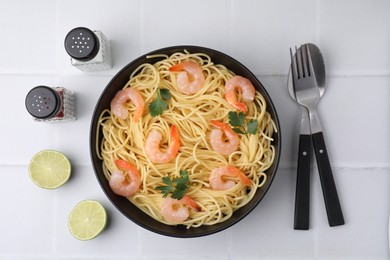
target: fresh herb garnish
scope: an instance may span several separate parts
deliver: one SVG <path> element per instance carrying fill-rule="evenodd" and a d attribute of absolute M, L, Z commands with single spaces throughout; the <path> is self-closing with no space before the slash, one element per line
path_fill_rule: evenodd
<path fill-rule="evenodd" d="M 162 114 L 163 111 L 168 109 L 168 105 L 166 101 L 166 100 L 171 98 L 171 94 L 169 90 L 170 89 L 164 89 L 158 88 L 157 91 L 157 98 L 149 104 L 149 110 L 152 117 L 154 117 Z"/>
<path fill-rule="evenodd" d="M 175 178 L 172 180 L 168 177 L 162 177 L 162 180 L 166 186 L 159 186 L 154 189 L 159 190 L 163 193 L 163 198 L 167 198 L 168 194 L 172 192 L 171 198 L 172 196 L 172 198 L 180 200 L 184 195 L 186 193 L 189 186 L 188 185 L 189 181 L 188 172 L 184 170 L 180 170 L 180 178 Z"/>
<path fill-rule="evenodd" d="M 246 125 L 246 129 L 245 126 L 245 115 L 242 111 L 238 113 L 234 111 L 230 111 L 228 115 L 229 120 L 229 124 L 233 127 L 232 130 L 237 133 L 240 134 L 246 134 L 244 135 L 251 134 L 256 134 L 258 129 L 258 121 L 256 120 L 249 120 Z"/>
<path fill-rule="evenodd" d="M 251 134 L 256 134 L 258 130 L 258 121 L 256 120 L 249 120 L 247 123 L 247 132 Z"/>

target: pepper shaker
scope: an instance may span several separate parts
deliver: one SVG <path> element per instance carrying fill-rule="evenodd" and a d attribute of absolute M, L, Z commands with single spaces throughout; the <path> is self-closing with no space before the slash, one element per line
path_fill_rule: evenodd
<path fill-rule="evenodd" d="M 78 27 L 73 29 L 66 35 L 64 43 L 66 52 L 68 53 L 71 58 L 71 64 L 77 68 L 83 71 L 92 71 L 107 70 L 111 68 L 111 61 L 110 44 L 108 39 L 102 32 L 97 30 L 93 31 L 87 28 L 83 27 Z"/>
<path fill-rule="evenodd" d="M 57 87 L 53 88 L 46 86 L 37 86 L 30 90 L 27 95 L 25 101 L 25 105 L 27 110 L 33 117 L 34 121 L 43 121 L 54 122 L 58 121 L 74 120 L 76 119 L 75 104 L 75 98 L 73 92 L 70 91 L 63 87 Z"/>

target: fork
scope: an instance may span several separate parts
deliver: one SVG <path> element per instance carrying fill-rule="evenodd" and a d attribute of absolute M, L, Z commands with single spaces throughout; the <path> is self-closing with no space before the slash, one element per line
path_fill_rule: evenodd
<path fill-rule="evenodd" d="M 309 113 L 310 127 L 320 178 L 329 224 L 331 226 L 336 226 L 345 224 L 344 219 L 340 204 L 338 195 L 326 147 L 322 129 L 319 119 L 316 112 L 316 108 L 317 104 L 320 99 L 320 92 L 315 78 L 315 74 L 309 48 L 305 45 L 303 45 L 298 49 L 295 47 L 296 56 L 292 56 L 292 51 L 290 48 L 291 62 L 291 68 L 294 90 L 296 98 L 299 104 L 305 107 Z"/>
<path fill-rule="evenodd" d="M 309 113 L 305 106 L 300 105 L 301 109 L 301 121 L 298 152 L 298 160 L 296 178 L 295 206 L 294 213 L 294 230 L 309 230 L 310 208 L 310 189 L 312 148 L 312 140 L 310 128 Z M 289 93 L 293 100 L 299 104 L 296 99 L 295 92 L 293 85 L 292 73 L 291 68 L 293 64 L 292 61 L 290 68 L 287 85 Z M 291 61 L 293 59 L 293 55 L 290 48 Z"/>

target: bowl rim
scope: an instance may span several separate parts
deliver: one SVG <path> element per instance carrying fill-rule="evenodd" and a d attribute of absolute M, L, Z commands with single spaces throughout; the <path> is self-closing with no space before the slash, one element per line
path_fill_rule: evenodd
<path fill-rule="evenodd" d="M 100 186 L 106 196 L 115 207 L 125 216 L 130 220 L 139 226 L 145 229 L 158 234 L 170 237 L 185 238 L 191 238 L 205 236 L 217 233 L 230 227 L 239 222 L 254 210 L 269 190 L 277 172 L 281 155 L 281 129 L 278 114 L 275 106 L 271 98 L 266 89 L 257 77 L 243 64 L 232 57 L 220 51 L 206 47 L 194 45 L 178 45 L 159 48 L 142 55 L 128 63 L 116 73 L 106 85 L 96 102 L 91 118 L 89 135 L 90 157 L 94 172 Z M 170 232 L 159 229 L 146 224 L 133 216 L 130 215 L 119 205 L 118 200 L 124 199 L 134 207 L 137 207 L 127 199 L 112 193 L 105 188 L 108 182 L 103 173 L 103 180 L 97 165 L 102 165 L 102 161 L 96 157 L 96 138 L 99 138 L 96 128 L 98 119 L 101 114 L 97 112 L 102 101 L 114 82 L 128 69 L 143 60 L 148 60 L 147 56 L 158 54 L 166 54 L 187 50 L 191 53 L 199 53 L 214 54 L 228 60 L 243 70 L 255 80 L 257 84 L 254 84 L 257 90 L 265 97 L 267 105 L 267 111 L 271 111 L 272 117 L 276 126 L 277 130 L 274 134 L 275 159 L 271 167 L 265 171 L 268 171 L 272 168 L 272 172 L 268 175 L 267 182 L 260 196 L 254 202 L 253 200 L 244 206 L 246 210 L 242 212 L 241 208 L 234 212 L 232 217 L 225 221 L 214 225 L 190 228 L 191 232 L 184 232 L 184 225 L 172 226 L 159 222 L 159 225 L 163 225 L 166 229 L 180 231 L 178 232 Z M 141 209 L 136 208 L 139 212 L 135 213 L 141 215 L 146 218 L 150 218 L 152 222 L 157 221 L 145 213 Z M 255 195 L 260 192 L 258 187 Z M 230 70 L 230 68 L 224 64 L 221 64 L 225 66 Z M 120 86 L 118 90 L 124 87 Z M 202 227 L 205 227 L 203 231 Z"/>

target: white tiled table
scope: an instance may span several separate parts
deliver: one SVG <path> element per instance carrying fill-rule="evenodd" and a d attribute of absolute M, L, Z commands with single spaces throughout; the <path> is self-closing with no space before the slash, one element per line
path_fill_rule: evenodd
<path fill-rule="evenodd" d="M 272 1 L 238 0 L 191 1 L 181 0 L 132 0 L 97 1 L 55 0 L 0 0 L 0 84 L 2 95 L 0 106 L 2 112 L 0 162 L 0 259 L 254 259 L 388 259 L 388 223 L 390 196 L 390 2 L 385 0 L 327 0 Z M 236 225 L 224 231 L 207 237 L 191 239 L 178 239 L 161 236 L 140 228 L 118 212 L 105 197 L 94 175 L 89 156 L 89 125 L 93 109 L 99 95 L 111 78 L 127 63 L 145 53 L 158 48 L 181 44 L 200 45 L 220 50 L 242 62 L 257 75 L 273 99 L 278 111 L 282 129 L 283 150 L 279 169 L 272 186 L 264 199 L 252 213 Z M 300 111 L 290 98 L 286 88 L 286 81 L 289 64 L 289 47 L 306 42 L 316 43 L 323 52 L 327 69 L 327 90 L 319 105 L 319 112 L 346 221 L 346 225 L 332 228 L 328 226 L 317 170 L 313 165 L 311 211 L 311 229 L 307 231 L 293 231 L 293 219 L 298 135 Z M 109 72 L 84 73 L 71 66 L 63 46 L 63 40 L 68 30 L 78 26 L 102 30 L 111 40 L 114 66 Z M 55 86 L 64 86 L 76 93 L 78 119 L 73 122 L 54 124 L 32 122 L 24 107 L 24 97 L 31 88 L 40 84 Z M 29 179 L 27 166 L 33 154 L 44 149 L 55 149 L 67 154 L 74 167 L 72 179 L 58 190 L 50 191 L 38 188 Z M 82 242 L 73 238 L 67 228 L 68 214 L 75 204 L 84 199 L 97 199 L 108 209 L 110 221 L 106 231 L 94 240 Z"/>

